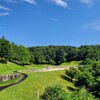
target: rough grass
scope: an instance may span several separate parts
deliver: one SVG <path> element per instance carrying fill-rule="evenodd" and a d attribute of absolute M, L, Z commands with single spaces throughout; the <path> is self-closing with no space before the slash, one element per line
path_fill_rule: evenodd
<path fill-rule="evenodd" d="M 64 75 L 64 71 L 54 71 L 52 72 L 42 72 L 26 73 L 28 74 L 28 78 L 24 81 L 19 84 L 16 85 L 8 88 L 0 92 L 0 100 L 36 100 L 37 96 L 37 94 L 41 95 L 44 91 L 44 89 L 48 86 L 52 86 L 56 84 L 62 85 L 65 90 L 67 90 L 67 86 L 72 87 L 74 87 L 73 84 L 67 81 L 60 76 Z"/>

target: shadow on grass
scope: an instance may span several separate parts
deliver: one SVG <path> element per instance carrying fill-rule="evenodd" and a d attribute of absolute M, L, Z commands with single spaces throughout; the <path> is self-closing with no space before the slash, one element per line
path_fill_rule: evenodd
<path fill-rule="evenodd" d="M 7 61 L 4 60 L 0 60 L 0 63 L 5 64 L 7 64 Z"/>
<path fill-rule="evenodd" d="M 71 91 L 75 91 L 75 89 L 69 86 L 67 86 L 67 89 Z"/>
<path fill-rule="evenodd" d="M 72 83 L 73 83 L 71 79 L 67 76 L 65 75 L 61 75 L 61 79 L 62 77 L 63 79 Z M 67 89 L 71 91 L 75 91 L 75 89 L 69 86 L 67 86 Z"/>
<path fill-rule="evenodd" d="M 69 78 L 69 77 L 65 75 L 61 75 L 61 79 L 62 77 L 63 79 L 68 81 L 71 82 L 73 81 Z"/>

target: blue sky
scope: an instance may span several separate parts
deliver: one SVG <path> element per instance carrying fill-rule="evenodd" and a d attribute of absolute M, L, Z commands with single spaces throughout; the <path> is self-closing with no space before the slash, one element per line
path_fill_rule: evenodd
<path fill-rule="evenodd" d="M 4 36 L 9 40 L 14 42 L 17 44 L 19 44 L 27 46 L 27 47 L 32 46 L 36 46 L 55 45 L 67 45 L 78 46 L 88 44 L 86 45 L 96 44 L 100 44 L 100 0 L 0 0 L 0 37 L 3 36 Z"/>

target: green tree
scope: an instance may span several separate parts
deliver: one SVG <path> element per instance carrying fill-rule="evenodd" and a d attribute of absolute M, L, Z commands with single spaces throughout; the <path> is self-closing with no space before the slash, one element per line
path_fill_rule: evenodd
<path fill-rule="evenodd" d="M 84 88 L 81 88 L 81 89 L 74 91 L 71 96 L 71 100 L 96 100 L 96 98 L 94 98 L 94 97 L 91 93 L 87 93 L 89 92 Z"/>
<path fill-rule="evenodd" d="M 61 87 L 62 86 L 56 85 L 52 87 L 48 87 L 46 88 L 44 93 L 42 97 L 43 99 L 44 100 L 66 100 L 65 95 L 66 97 L 65 92 Z"/>
<path fill-rule="evenodd" d="M 57 50 L 56 53 L 56 64 L 58 65 L 66 61 L 66 57 L 65 59 L 66 55 L 66 52 L 65 54 L 64 50 L 60 49 L 62 50 Z"/>
<path fill-rule="evenodd" d="M 89 88 L 92 84 L 94 82 L 94 78 L 91 72 L 87 70 L 85 70 L 79 74 L 75 75 L 77 76 L 77 82 L 76 80 L 75 84 L 80 87 L 86 86 L 84 87 Z"/>
<path fill-rule="evenodd" d="M 71 69 L 66 70 L 65 74 L 70 78 L 73 83 L 73 79 L 77 78 L 76 77 L 76 74 L 77 76 L 80 72 L 77 68 L 71 67 L 69 68 Z"/>
<path fill-rule="evenodd" d="M 11 54 L 11 46 L 9 41 L 5 39 L 4 35 L 0 40 L 0 57 L 1 57 L 3 61 L 7 62 L 8 59 L 9 61 Z"/>
<path fill-rule="evenodd" d="M 26 47 L 22 46 L 18 46 L 18 50 L 17 48 L 18 54 L 18 60 L 21 65 L 29 64 L 30 62 L 30 57 L 31 59 L 30 54 L 30 53 L 28 49 Z"/>

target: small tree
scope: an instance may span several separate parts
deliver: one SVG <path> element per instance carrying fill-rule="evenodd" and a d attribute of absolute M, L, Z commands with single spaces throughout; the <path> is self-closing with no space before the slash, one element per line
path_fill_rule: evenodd
<path fill-rule="evenodd" d="M 85 71 L 77 75 L 77 81 L 75 83 L 76 85 L 81 87 L 84 86 L 87 88 L 89 88 L 92 84 L 94 82 L 94 78 L 92 74 L 92 73 L 87 70 L 85 70 Z"/>
<path fill-rule="evenodd" d="M 77 68 L 71 67 L 69 68 L 71 69 L 66 70 L 65 74 L 69 77 L 70 77 L 71 81 L 73 81 L 73 80 L 76 76 L 76 75 L 80 73 L 80 72 Z"/>
<path fill-rule="evenodd" d="M 65 92 L 61 87 L 62 86 L 56 85 L 56 86 L 50 87 L 48 87 L 46 88 L 44 93 L 42 97 L 43 99 L 44 100 L 66 100 L 66 99 L 65 95 L 66 97 Z"/>

